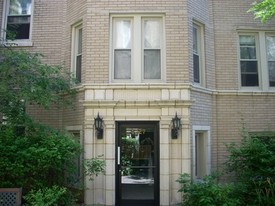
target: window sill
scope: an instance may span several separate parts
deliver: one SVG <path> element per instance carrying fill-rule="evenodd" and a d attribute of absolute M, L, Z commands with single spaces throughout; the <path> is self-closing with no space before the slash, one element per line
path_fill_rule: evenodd
<path fill-rule="evenodd" d="M 4 45 L 8 47 L 29 47 L 33 46 L 33 42 L 30 40 L 21 40 L 19 41 L 8 41 L 4 42 Z"/>

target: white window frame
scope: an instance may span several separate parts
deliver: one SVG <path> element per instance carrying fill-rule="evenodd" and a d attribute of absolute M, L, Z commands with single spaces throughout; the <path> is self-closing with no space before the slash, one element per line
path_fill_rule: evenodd
<path fill-rule="evenodd" d="M 238 64 L 239 84 L 239 89 L 242 91 L 275 91 L 275 87 L 270 87 L 269 82 L 269 81 L 268 61 L 267 57 L 266 36 L 275 36 L 275 31 L 239 31 L 238 34 Z M 258 72 L 259 86 L 242 86 L 241 77 L 241 72 L 240 59 L 241 61 L 240 54 L 240 36 L 242 36 L 243 35 L 248 35 L 255 36 L 256 42 L 256 54 L 258 62 Z"/>
<path fill-rule="evenodd" d="M 80 79 L 81 81 L 77 83 L 81 83 L 82 82 L 83 72 L 83 26 L 82 22 L 78 22 L 72 26 L 72 40 L 71 57 L 71 72 L 74 78 L 76 78 L 77 66 L 77 58 L 80 54 L 81 56 L 81 72 Z M 82 29 L 82 43 L 81 41 L 82 46 L 82 50 L 81 54 L 78 53 L 79 43 L 79 30 Z"/>
<path fill-rule="evenodd" d="M 206 174 L 204 175 L 209 175 L 211 171 L 211 135 L 210 126 L 193 126 L 192 129 L 192 178 L 195 180 L 200 180 L 200 178 L 196 176 L 196 169 L 197 171 L 196 164 L 197 164 L 196 157 L 197 159 L 196 150 L 196 136 L 197 134 L 201 134 L 203 136 L 200 138 L 205 138 L 207 142 L 205 150 L 205 168 Z"/>
<path fill-rule="evenodd" d="M 10 0 L 4 0 L 3 8 L 2 23 L 2 31 L 0 31 L 1 35 L 0 36 L 1 41 L 7 46 L 25 46 L 23 47 L 29 46 L 33 46 L 32 39 L 32 32 L 34 9 L 34 0 L 32 0 L 32 5 L 30 17 L 30 25 L 29 38 L 27 39 L 23 39 L 7 40 L 6 37 L 6 33 L 5 31 L 7 27 L 8 16 L 9 12 Z"/>
<path fill-rule="evenodd" d="M 110 66 L 109 64 L 110 72 L 109 81 L 112 83 L 159 83 L 164 82 L 166 78 L 165 69 L 166 62 L 165 61 L 165 30 L 164 26 L 165 18 L 163 14 L 111 14 L 110 17 L 110 29 L 111 33 L 110 38 Z M 132 31 L 131 48 L 131 79 L 115 79 L 114 76 L 114 28 L 113 26 L 115 19 L 127 19 L 131 20 L 132 24 L 131 33 Z M 143 37 L 144 39 L 143 30 L 143 19 L 159 19 L 161 23 L 161 28 L 162 32 L 160 32 L 161 44 L 160 52 L 161 64 L 161 79 L 144 79 L 144 58 Z"/>
<path fill-rule="evenodd" d="M 193 73 L 192 80 L 195 85 L 203 86 L 204 88 L 205 84 L 205 49 L 204 30 L 204 26 L 203 24 L 198 22 L 198 21 L 193 20 L 192 25 L 192 36 L 193 46 L 195 41 L 197 42 L 197 52 L 195 52 L 193 48 L 194 46 L 192 48 L 192 52 L 193 56 L 195 54 L 199 56 L 199 82 L 196 82 L 194 79 L 194 63 L 193 66 Z M 193 29 L 196 28 L 197 32 L 197 39 L 195 40 L 193 39 Z"/>

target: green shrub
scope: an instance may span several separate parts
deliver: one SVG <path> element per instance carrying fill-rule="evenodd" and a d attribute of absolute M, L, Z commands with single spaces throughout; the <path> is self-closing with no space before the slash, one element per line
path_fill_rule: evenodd
<path fill-rule="evenodd" d="M 196 182 L 192 181 L 189 174 L 184 173 L 180 175 L 180 178 L 176 181 L 181 184 L 181 188 L 178 192 L 182 192 L 183 198 L 182 205 L 187 206 L 224 206 L 233 206 L 238 205 L 238 200 L 232 196 L 233 185 L 227 184 L 220 184 L 215 181 L 216 177 L 214 176 L 206 176 L 200 181 Z"/>
<path fill-rule="evenodd" d="M 84 167 L 84 171 L 85 175 L 89 177 L 89 180 L 94 180 L 94 177 L 99 175 L 100 174 L 105 172 L 106 163 L 105 160 L 104 160 L 100 158 L 104 156 L 102 155 L 99 156 L 85 161 Z"/>
<path fill-rule="evenodd" d="M 48 187 L 55 185 L 64 185 L 69 178 L 66 174 L 70 174 L 76 169 L 76 165 L 72 160 L 79 156 L 81 151 L 79 145 L 70 134 L 63 132 L 57 131 L 41 125 L 31 123 L 25 126 L 25 131 L 18 135 L 13 127 L 8 125 L 0 127 L 0 187 L 22 187 L 24 194 L 33 189 Z"/>
<path fill-rule="evenodd" d="M 228 159 L 225 165 L 226 171 L 231 173 L 234 178 L 232 181 L 236 182 L 235 187 L 235 193 L 239 198 L 243 205 L 275 205 L 275 137 L 275 133 L 270 133 L 266 134 L 262 133 L 250 134 L 244 131 L 242 140 L 239 145 L 235 144 L 231 144 L 227 146 L 229 153 Z"/>
<path fill-rule="evenodd" d="M 61 187 L 54 185 L 53 187 L 47 188 L 48 187 L 41 189 L 35 190 L 31 190 L 24 198 L 27 202 L 27 206 L 71 206 L 75 205 L 75 201 L 65 187 Z"/>

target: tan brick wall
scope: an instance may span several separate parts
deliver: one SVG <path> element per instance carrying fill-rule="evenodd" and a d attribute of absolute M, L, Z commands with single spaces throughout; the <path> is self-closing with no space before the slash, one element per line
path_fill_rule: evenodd
<path fill-rule="evenodd" d="M 216 98 L 216 104 L 217 120 L 216 124 L 217 128 L 213 137 L 214 140 L 213 145 L 213 155 L 216 154 L 217 156 L 212 157 L 218 161 L 213 163 L 215 167 L 217 163 L 220 164 L 225 160 L 226 156 L 225 147 L 225 143 L 229 143 L 234 141 L 240 141 L 241 137 L 240 133 L 243 127 L 243 126 L 249 131 L 268 131 L 275 130 L 275 96 L 268 94 L 256 95 L 252 93 L 250 93 L 243 95 L 229 94 L 223 95 L 225 94 L 218 95 Z"/>
<path fill-rule="evenodd" d="M 224 143 L 228 143 L 234 141 L 240 141 L 240 131 L 244 122 L 248 129 L 256 131 L 273 130 L 275 129 L 273 124 L 275 116 L 274 109 L 274 105 L 275 97 L 272 92 L 268 93 L 264 93 L 258 92 L 254 93 L 238 91 L 239 87 L 238 48 L 238 29 L 244 30 L 247 29 L 252 31 L 267 30 L 274 28 L 275 22 L 274 18 L 267 24 L 262 24 L 259 20 L 255 20 L 253 14 L 247 12 L 253 1 L 249 0 L 240 1 L 236 0 L 230 1 L 220 1 L 212 0 L 213 11 L 215 51 L 215 63 L 216 87 L 218 90 L 233 90 L 236 92 L 219 92 L 214 96 L 213 107 L 213 121 L 212 138 L 212 162 L 214 167 L 221 166 L 221 163 L 225 161 L 227 155 Z"/>
<path fill-rule="evenodd" d="M 73 99 L 69 99 L 72 104 L 62 110 L 62 126 L 63 128 L 67 126 L 83 125 L 84 119 L 84 111 L 83 104 L 84 96 L 84 92 L 80 91 Z"/>
<path fill-rule="evenodd" d="M 186 12 L 187 7 L 186 5 L 186 1 L 165 0 L 151 1 L 137 0 L 121 1 L 94 1 L 88 0 L 87 5 L 88 11 L 85 25 L 87 36 L 85 45 L 86 45 L 85 55 L 86 59 L 85 72 L 85 82 L 90 83 L 109 83 L 109 56 L 110 18 L 110 14 L 115 13 L 130 13 L 132 14 L 137 13 L 141 14 L 152 13 L 160 13 L 165 14 L 166 53 L 166 66 L 167 82 L 188 82 L 189 77 L 188 70 L 188 60 L 189 56 L 188 51 L 188 34 Z"/>
<path fill-rule="evenodd" d="M 64 60 L 62 54 L 63 44 L 62 44 L 64 37 L 63 27 L 65 20 L 66 0 L 61 0 L 57 1 L 53 0 L 46 1 L 42 0 L 35 0 L 34 3 L 34 11 L 32 29 L 32 35 L 33 47 L 29 48 L 30 50 L 44 54 L 44 60 L 49 64 L 62 64 Z"/>
<path fill-rule="evenodd" d="M 262 24 L 259 20 L 255 20 L 253 14 L 247 12 L 250 7 L 253 0 L 242 0 L 220 1 L 212 0 L 214 16 L 215 49 L 216 63 L 216 73 L 217 89 L 238 89 L 239 85 L 238 78 L 239 71 L 238 70 L 238 42 L 237 29 L 256 29 L 253 31 L 269 29 L 272 28 L 271 25 L 274 27 L 275 23 L 275 18 L 267 24 Z"/>
<path fill-rule="evenodd" d="M 212 95 L 201 91 L 193 91 L 191 94 L 191 101 L 193 102 L 191 108 L 191 119 L 192 125 L 209 126 L 211 125 L 212 119 Z"/>

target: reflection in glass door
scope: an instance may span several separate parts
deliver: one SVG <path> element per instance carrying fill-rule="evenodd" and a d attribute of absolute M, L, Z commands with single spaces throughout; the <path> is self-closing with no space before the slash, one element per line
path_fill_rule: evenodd
<path fill-rule="evenodd" d="M 119 122 L 117 125 L 117 148 L 116 152 L 117 156 L 117 173 L 116 171 L 117 179 L 117 205 L 121 206 L 124 205 L 132 205 L 130 206 L 138 205 L 143 206 L 148 205 L 149 206 L 159 205 L 159 170 L 158 133 L 158 123 L 154 122 Z"/>

